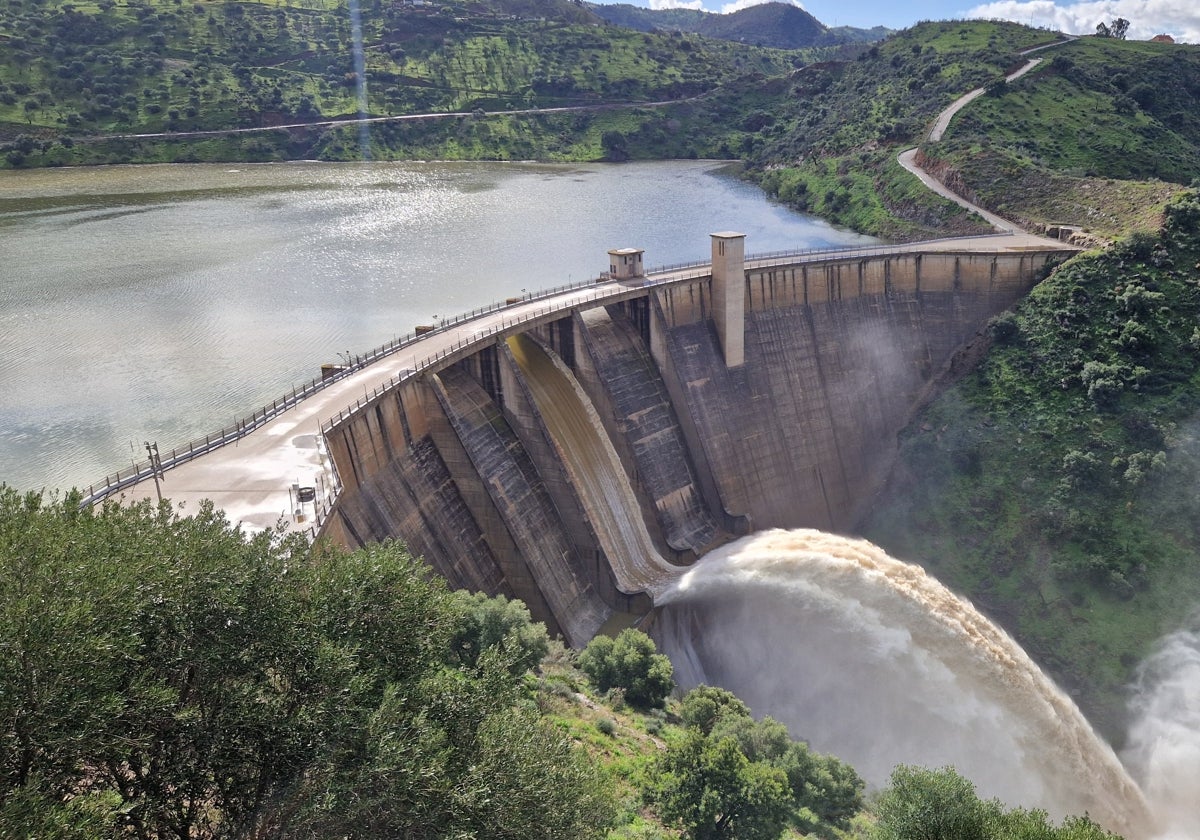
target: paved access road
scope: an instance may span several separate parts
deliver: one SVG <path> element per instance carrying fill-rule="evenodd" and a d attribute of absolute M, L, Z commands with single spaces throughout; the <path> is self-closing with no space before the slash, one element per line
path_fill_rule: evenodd
<path fill-rule="evenodd" d="M 1014 223 L 1004 219 L 963 198 L 918 165 L 916 161 L 917 147 L 901 152 L 897 159 L 901 166 L 919 178 L 925 186 L 940 195 L 977 214 L 999 231 L 1013 233 L 1021 231 Z M 982 87 L 971 91 L 956 100 L 940 113 L 926 138 L 930 142 L 936 142 L 941 140 L 954 116 L 968 104 L 984 94 L 987 88 Z M 1031 58 L 1018 69 L 1005 77 L 1006 82 L 1011 82 L 1023 76 L 1040 64 L 1043 58 Z M 1075 40 L 1077 36 L 1066 36 L 1061 40 L 1024 50 L 1019 54 L 1027 55 Z"/>

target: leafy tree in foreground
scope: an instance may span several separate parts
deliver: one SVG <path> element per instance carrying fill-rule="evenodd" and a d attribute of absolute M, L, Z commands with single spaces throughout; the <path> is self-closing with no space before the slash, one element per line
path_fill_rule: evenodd
<path fill-rule="evenodd" d="M 48 809 L 67 806 L 76 796 L 117 797 L 121 808 L 109 817 L 138 837 L 201 836 L 219 822 L 232 827 L 249 820 L 279 778 L 298 771 L 311 735 L 295 701 L 295 693 L 307 690 L 311 669 L 292 618 L 296 594 L 278 584 L 285 568 L 301 561 L 299 542 L 266 535 L 247 541 L 208 507 L 192 518 L 178 518 L 167 508 L 105 506 L 103 512 L 79 511 L 75 497 L 46 505 L 38 495 L 0 489 L 0 743 L 0 810 L 19 802 L 40 802 Z"/>
<path fill-rule="evenodd" d="M 489 597 L 481 593 L 470 593 L 460 590 L 452 594 L 455 605 L 462 611 L 459 625 L 450 643 L 453 656 L 465 666 L 476 666 L 481 652 L 491 647 L 504 647 L 513 652 L 512 666 L 515 673 L 521 673 L 537 665 L 548 652 L 549 639 L 544 625 L 533 621 L 527 607 L 519 600 L 508 600 L 503 596 Z"/>
<path fill-rule="evenodd" d="M 610 819 L 611 799 L 570 743 L 526 707 L 521 675 L 539 636 L 510 604 L 476 600 L 474 613 L 516 617 L 498 643 L 480 630 L 470 663 L 460 662 L 449 644 L 465 632 L 462 602 L 397 543 L 351 552 L 310 548 L 303 540 L 266 532 L 248 540 L 208 505 L 191 518 L 149 503 L 79 510 L 77 496 L 51 501 L 0 486 L 0 836 L 169 838 L 373 836 L 543 838 L 599 837 Z"/>
<path fill-rule="evenodd" d="M 768 717 L 755 722 L 744 703 L 728 690 L 700 685 L 685 696 L 679 711 L 689 731 L 683 741 L 671 745 L 658 764 L 647 794 L 665 820 L 681 827 L 693 838 L 742 838 L 777 837 L 789 823 L 802 832 L 831 836 L 834 829 L 846 829 L 850 818 L 861 810 L 864 784 L 852 768 L 837 759 L 812 752 L 804 742 L 793 741 L 784 725 Z M 783 784 L 779 792 L 767 781 L 773 779 Z"/>
<path fill-rule="evenodd" d="M 878 840 L 984 840 L 989 837 L 989 826 L 998 816 L 999 808 L 995 802 L 984 803 L 978 799 L 973 784 L 950 768 L 935 770 L 900 765 L 892 773 L 890 785 L 880 796 L 876 804 Z"/>
<path fill-rule="evenodd" d="M 745 840 L 772 840 L 779 837 L 788 821 L 790 800 L 786 776 L 782 771 L 761 762 L 750 762 L 733 738 L 710 738 L 695 730 L 687 732 L 681 743 L 672 746 L 658 765 L 652 796 L 664 821 L 684 827 L 685 835 L 693 840 L 715 840 L 722 838 Z"/>
<path fill-rule="evenodd" d="M 1019 809 L 1005 810 L 997 800 L 980 800 L 972 783 L 951 768 L 931 769 L 901 765 L 893 771 L 889 787 L 880 794 L 875 807 L 878 820 L 873 833 L 874 840 L 1120 840 L 1085 817 L 1069 817 L 1059 826 L 1052 825 L 1044 811 Z"/>
<path fill-rule="evenodd" d="M 699 729 L 705 735 L 709 734 L 721 718 L 729 713 L 741 717 L 750 717 L 750 712 L 744 702 L 730 691 L 717 687 L 702 685 L 693 689 L 684 697 L 680 707 L 680 716 L 688 727 Z"/>

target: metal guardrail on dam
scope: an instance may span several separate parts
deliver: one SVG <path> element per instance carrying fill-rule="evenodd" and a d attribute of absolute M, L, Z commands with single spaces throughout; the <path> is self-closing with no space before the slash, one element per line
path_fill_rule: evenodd
<path fill-rule="evenodd" d="M 243 438 L 319 391 L 343 380 L 371 364 L 396 352 L 470 321 L 507 308 L 522 307 L 533 301 L 551 298 L 589 287 L 595 288 L 595 292 L 583 298 L 574 297 L 558 306 L 546 306 L 495 326 L 485 332 L 463 338 L 450 347 L 428 356 L 344 409 L 320 427 L 322 434 L 409 377 L 416 376 L 442 363 L 450 356 L 519 324 L 535 321 L 547 315 L 606 297 L 615 297 L 630 291 L 698 279 L 711 273 L 711 264 L 707 259 L 656 267 L 646 272 L 644 281 L 635 286 L 626 285 L 597 287 L 596 283 L 608 280 L 605 275 L 529 293 L 442 319 L 431 329 L 398 337 L 363 354 L 352 357 L 347 365 L 332 375 L 310 380 L 226 427 L 176 447 L 161 455 L 157 465 L 149 460 L 131 464 L 129 470 L 121 470 L 88 487 L 80 503 L 81 507 L 95 504 L 153 476 Z M 805 261 L 840 260 L 891 253 L 903 253 L 918 245 L 924 250 L 942 243 L 949 244 L 967 239 L 1011 237 L 1011 232 L 982 236 L 947 238 L 897 245 L 882 245 L 851 248 L 823 248 L 791 250 L 748 255 L 745 260 L 746 266 L 759 268 Z"/>
<path fill-rule="evenodd" d="M 431 336 L 436 335 L 470 320 L 510 307 L 594 285 L 597 281 L 593 278 L 573 283 L 527 293 L 520 298 L 492 304 L 442 319 L 433 329 L 418 333 L 414 332 L 398 337 L 363 354 L 351 356 L 348 364 L 334 374 L 314 379 L 293 388 L 290 392 L 220 430 L 174 448 L 160 458 L 159 467 L 165 471 L 244 437 L 312 395 L 346 378 L 375 362 Z M 81 501 L 81 507 L 91 505 L 153 476 L 155 467 L 147 460 L 132 464 L 128 470 L 120 470 L 91 485 Z"/>

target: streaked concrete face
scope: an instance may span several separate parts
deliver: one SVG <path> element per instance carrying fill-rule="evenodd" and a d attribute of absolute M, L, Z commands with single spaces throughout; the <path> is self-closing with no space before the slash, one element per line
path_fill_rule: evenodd
<path fill-rule="evenodd" d="M 987 321 L 1022 296 L 1048 261 L 1070 251 L 1031 238 L 1002 236 L 970 240 L 973 249 L 942 245 L 744 262 L 740 287 L 745 362 L 731 368 L 716 325 L 715 283 L 707 270 L 631 283 L 614 281 L 566 307 L 510 313 L 519 320 L 490 333 L 480 324 L 477 341 L 459 349 L 335 423 L 326 439 L 344 489 L 327 526 L 329 536 L 351 545 L 388 535 L 404 537 L 453 582 L 474 587 L 484 579 L 535 604 L 535 612 L 575 642 L 615 614 L 643 614 L 660 578 L 647 572 L 660 562 L 682 567 L 723 539 L 773 526 L 846 530 L 889 468 L 897 435 L 917 408 L 963 368 L 959 359 Z M 588 418 L 586 441 L 556 414 L 570 396 Z M 601 448 L 617 459 L 624 479 L 598 481 Z M 414 476 L 412 463 L 433 447 L 445 465 Z M 427 382 L 452 382 L 458 397 L 422 398 Z M 548 365 L 578 380 L 570 395 L 551 383 Z M 539 364 L 515 364 L 511 346 L 523 346 Z M 431 504 L 422 488 L 438 486 L 437 504 Z M 586 447 L 582 458 L 567 458 L 564 451 Z M 466 403 L 478 419 L 464 423 Z M 623 516 L 634 529 L 612 524 Z M 520 334 L 519 345 L 501 340 Z"/>

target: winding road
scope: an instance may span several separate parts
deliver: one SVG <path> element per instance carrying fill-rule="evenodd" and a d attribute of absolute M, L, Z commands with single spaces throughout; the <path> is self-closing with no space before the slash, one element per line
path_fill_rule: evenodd
<path fill-rule="evenodd" d="M 264 126 L 215 129 L 98 135 L 76 138 L 76 142 L 93 142 L 115 140 L 180 139 L 261 133 L 285 130 L 338 127 L 426 120 L 460 119 L 475 116 L 475 111 L 454 111 L 370 117 L 354 117 Z M 702 98 L 706 93 L 680 99 L 639 102 L 614 102 L 583 105 L 546 107 L 484 112 L 488 116 L 523 116 L 660 107 L 682 104 Z"/>
<path fill-rule="evenodd" d="M 926 187 L 941 196 L 978 215 L 999 232 L 1016 233 L 1022 230 L 1016 224 L 986 210 L 962 197 L 920 166 L 916 159 L 920 147 L 915 147 L 899 153 L 897 160 L 901 166 L 921 180 Z M 980 87 L 958 98 L 939 114 L 926 138 L 926 142 L 936 142 L 942 139 L 951 121 L 963 108 L 986 92 L 986 87 Z M 1019 68 L 1005 77 L 1005 82 L 1009 83 L 1027 74 L 1044 60 L 1040 57 L 1030 59 Z M 1019 54 L 1024 56 L 1076 40 L 1077 36 L 1063 35 L 1061 40 L 1023 50 Z"/>

